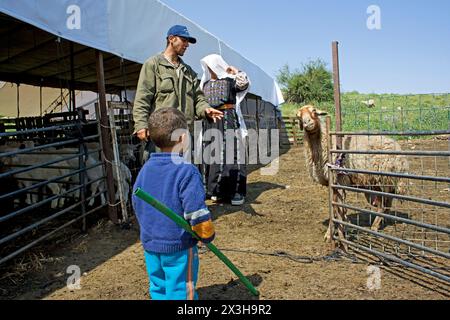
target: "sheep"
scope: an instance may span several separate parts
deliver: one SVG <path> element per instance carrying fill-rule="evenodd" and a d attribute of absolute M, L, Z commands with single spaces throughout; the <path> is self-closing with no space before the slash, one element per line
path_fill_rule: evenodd
<path fill-rule="evenodd" d="M 0 217 L 14 211 L 15 206 L 14 205 L 16 202 L 19 203 L 22 201 L 22 197 L 24 195 L 17 197 L 10 197 L 12 196 L 4 197 L 4 196 L 13 192 L 15 192 L 20 189 L 18 183 L 14 177 L 8 176 L 0 179 L 0 195 L 5 198 L 0 200 Z M 8 172 L 9 168 L 5 167 L 2 161 L 0 161 L 0 175 Z"/>
<path fill-rule="evenodd" d="M 67 160 L 62 160 L 71 153 L 76 154 L 80 150 L 73 148 L 60 149 L 52 148 L 45 148 L 47 149 L 37 150 L 33 153 L 27 154 L 18 154 L 14 156 L 6 157 L 3 161 L 6 166 L 29 165 L 35 165 L 38 163 L 45 163 L 59 158 L 62 159 L 54 165 L 61 167 L 67 167 L 67 169 L 59 168 L 60 169 L 42 167 L 14 175 L 15 178 L 19 180 L 18 184 L 24 187 L 30 187 L 33 183 L 30 181 L 25 181 L 20 179 L 30 179 L 47 180 L 54 177 L 68 175 L 73 169 L 68 168 L 78 168 L 79 164 L 79 159 L 75 158 Z M 86 171 L 87 178 L 87 182 L 96 180 L 102 177 L 103 173 L 101 166 L 97 166 Z M 48 183 L 48 187 L 54 195 L 62 194 L 65 190 L 61 184 L 55 183 Z M 102 181 L 96 181 L 90 185 L 91 194 L 94 194 L 102 188 Z M 7 146 L 0 146 L 0 152 L 16 151 L 17 144 L 12 144 Z M 76 174 L 60 180 L 60 182 L 79 182 L 79 176 Z M 60 206 L 64 205 L 65 199 L 61 198 L 60 200 L 56 199 L 52 201 L 51 208 L 54 209 Z M 88 157 L 85 163 L 85 167 L 90 167 L 99 163 L 92 158 Z M 37 196 L 33 195 L 26 199 L 26 204 L 31 204 L 37 202 Z M 24 147 L 29 148 L 35 145 L 29 141 L 18 148 Z M 75 192 L 75 197 L 80 197 L 80 189 Z M 95 199 L 92 199 L 87 205 L 92 206 Z M 102 203 L 106 203 L 102 192 Z"/>
<path fill-rule="evenodd" d="M 361 103 L 365 104 L 368 108 L 372 108 L 375 107 L 375 101 L 372 99 L 367 100 L 369 101 L 361 101 Z"/>
<path fill-rule="evenodd" d="M 52 177 L 62 176 L 66 174 L 65 169 L 57 169 L 40 167 L 32 170 L 15 174 L 14 177 L 18 182 L 19 188 L 30 188 L 34 183 L 28 179 L 47 180 Z M 36 154 L 17 154 L 12 156 L 2 157 L 2 163 L 6 166 L 16 166 L 23 165 L 30 166 L 42 162 L 46 162 L 51 160 L 51 158 L 43 158 L 42 155 Z M 63 190 L 59 183 L 48 183 L 47 186 L 54 195 L 60 194 Z M 29 205 L 37 202 L 37 195 L 29 195 L 24 201 Z M 17 150 L 16 148 L 9 146 L 1 146 L 0 153 Z M 58 207 L 60 203 L 58 198 L 51 201 L 51 208 L 54 209 Z M 64 204 L 64 199 L 61 199 L 61 204 Z M 59 165 L 65 165 L 60 163 L 59 163 Z"/>
<path fill-rule="evenodd" d="M 130 170 L 125 163 L 129 163 L 136 160 L 134 153 L 136 147 L 132 145 L 124 144 L 119 145 L 119 146 L 120 154 L 120 158 L 124 160 L 119 162 L 118 168 L 119 167 L 121 177 L 120 181 L 117 175 L 116 166 L 117 166 L 116 161 L 112 161 L 113 169 L 113 178 L 115 183 L 116 189 L 115 199 L 118 200 L 120 199 L 119 189 L 118 186 L 120 182 L 125 194 L 125 203 L 128 203 L 129 194 L 132 183 L 132 175 Z M 96 142 L 86 143 L 88 150 L 96 150 L 100 149 L 100 144 Z M 99 154 L 92 154 L 92 155 L 96 161 L 100 161 Z"/>
<path fill-rule="evenodd" d="M 99 161 L 95 159 L 99 156 L 93 155 L 89 155 L 84 158 L 85 163 L 84 164 L 85 167 L 93 167 L 85 171 L 87 179 L 86 179 L 85 183 L 92 181 L 96 182 L 91 183 L 89 188 L 92 195 L 96 194 L 97 192 L 101 191 L 100 195 L 102 204 L 106 203 L 103 191 L 106 190 L 101 180 L 97 180 L 103 176 L 103 171 L 102 166 L 99 166 Z M 79 154 L 79 148 L 66 148 L 60 149 L 52 148 L 48 148 L 42 151 L 49 152 L 53 153 L 52 157 L 59 157 L 61 158 L 66 157 L 70 154 Z M 79 158 L 72 158 L 74 159 L 65 160 L 69 167 L 74 168 L 78 168 L 80 164 L 79 162 Z M 71 181 L 79 184 L 79 175 L 77 174 L 69 177 L 67 181 Z M 96 200 L 93 198 L 88 202 L 88 206 L 92 206 Z M 80 189 L 76 193 L 76 197 L 80 198 Z"/>
<path fill-rule="evenodd" d="M 38 163 L 43 163 L 60 158 L 68 157 L 70 153 L 75 154 L 79 153 L 79 148 L 65 148 L 61 149 L 51 148 L 40 149 L 31 154 L 20 154 L 4 158 L 3 163 L 8 166 L 27 165 L 34 165 Z M 96 181 L 90 184 L 90 191 L 93 196 L 100 191 L 101 203 L 105 205 L 106 201 L 104 194 L 106 186 L 103 180 L 97 180 L 103 176 L 103 167 L 99 166 L 100 158 L 99 154 L 94 153 L 89 155 L 85 158 L 85 167 L 93 167 L 86 171 L 87 181 Z M 14 175 L 15 179 L 33 179 L 46 180 L 52 177 L 61 176 L 69 174 L 74 169 L 37 168 L 33 170 Z M 124 163 L 120 161 L 119 168 L 121 175 L 121 179 L 118 178 L 115 166 L 113 169 L 113 176 L 116 187 L 120 183 L 125 195 L 125 203 L 127 204 L 132 181 L 131 171 Z M 35 147 L 32 141 L 23 142 L 11 143 L 0 147 L 0 153 L 7 152 L 19 149 Z M 67 160 L 62 160 L 55 165 L 71 168 L 78 168 L 79 164 L 79 158 L 74 158 Z M 65 191 L 62 185 L 57 183 L 49 183 L 47 186 L 55 196 Z M 76 174 L 60 180 L 60 182 L 79 182 L 79 176 Z M 61 198 L 59 203 L 57 198 L 51 202 L 52 209 L 64 204 L 64 198 Z M 26 201 L 27 205 L 37 202 L 37 195 L 32 195 Z M 29 181 L 19 180 L 21 187 L 30 187 L 33 183 Z M 98 149 L 99 143 L 92 143 L 88 145 L 88 151 Z M 92 206 L 95 201 L 94 197 L 88 202 L 88 206 Z M 114 199 L 119 200 L 119 191 L 118 187 Z M 75 197 L 80 197 L 80 190 L 75 192 Z"/>
<path fill-rule="evenodd" d="M 120 159 L 125 163 L 123 164 L 128 164 L 136 161 L 135 152 L 139 146 L 140 145 L 124 144 L 119 144 L 119 153 Z M 100 143 L 96 142 L 90 142 L 85 144 L 88 149 L 91 150 L 99 150 L 101 147 Z M 96 160 L 99 160 L 99 156 L 95 154 Z"/>
<path fill-rule="evenodd" d="M 298 110 L 297 115 L 300 121 L 300 129 L 304 131 L 305 155 L 309 174 L 313 181 L 324 186 L 328 186 L 328 172 L 327 137 L 324 123 L 320 120 L 320 116 L 327 114 L 310 105 L 306 105 Z M 397 155 L 377 155 L 347 154 L 344 159 L 343 167 L 351 169 L 362 169 L 374 171 L 405 173 L 409 172 L 409 165 L 405 156 Z M 406 191 L 406 183 L 401 178 L 372 175 L 352 174 L 346 175 L 338 175 L 338 183 L 342 185 L 353 186 L 374 191 L 380 191 L 395 194 L 404 194 Z M 397 142 L 390 138 L 385 136 L 366 136 L 362 137 L 348 136 L 343 137 L 343 149 L 348 150 L 382 150 L 401 151 L 401 147 Z M 388 212 L 392 205 L 393 198 L 365 194 L 366 199 L 370 205 L 377 207 L 378 212 Z M 383 219 L 377 216 L 370 228 L 377 232 Z M 325 240 L 331 240 L 331 220 L 330 225 L 325 236 Z M 331 144 L 333 149 L 337 145 L 334 138 Z M 345 191 L 343 195 L 345 198 Z"/>
<path fill-rule="evenodd" d="M 113 160 L 113 177 L 116 188 L 115 199 L 119 201 L 120 197 L 118 185 L 121 183 L 121 187 L 125 194 L 125 203 L 128 203 L 129 194 L 132 182 L 132 175 L 130 169 L 121 161 L 119 161 L 120 179 L 118 177 L 116 169 L 116 162 Z M 90 189 L 92 194 L 94 194 L 101 190 L 101 203 L 105 205 L 106 201 L 103 191 L 107 188 L 102 180 L 96 182 L 92 183 Z M 93 181 L 98 179 L 103 176 L 103 171 L 102 166 L 97 166 L 88 170 L 87 171 L 87 175 L 88 181 Z M 98 153 L 93 153 L 88 155 L 85 165 L 87 167 L 94 166 L 100 162 L 100 158 Z M 49 151 L 56 153 L 60 152 L 63 153 L 79 153 L 79 149 L 73 148 L 68 148 L 58 149 L 50 148 Z M 100 146 L 97 142 L 87 144 L 88 151 L 98 150 Z M 72 167 L 78 166 L 78 159 L 75 158 L 68 161 Z M 87 205 L 92 206 L 96 200 L 93 197 Z M 78 182 L 78 177 L 73 176 L 72 181 Z"/>
<path fill-rule="evenodd" d="M 85 159 L 85 167 L 94 167 L 86 170 L 87 182 L 97 180 L 103 176 L 103 167 L 98 165 L 100 161 L 100 157 L 98 153 L 90 153 Z M 127 166 L 121 161 L 119 164 L 119 169 L 121 172 L 121 181 L 122 187 L 126 194 L 126 203 L 128 200 L 128 195 L 131 183 L 131 172 Z M 43 152 L 49 152 L 53 153 L 52 157 L 66 157 L 70 154 L 75 154 L 79 153 L 79 148 L 64 148 L 60 149 L 52 148 L 46 148 Z M 103 181 L 100 180 L 90 184 L 90 190 L 92 195 L 100 191 L 101 203 L 105 205 L 106 201 L 103 191 L 107 188 L 106 187 Z M 70 167 L 77 168 L 79 165 L 79 158 L 74 158 L 65 161 Z M 89 143 L 87 146 L 87 151 L 98 150 L 100 145 L 97 143 Z M 113 167 L 113 178 L 116 185 L 117 186 L 119 182 L 115 168 Z M 79 182 L 78 175 L 72 175 L 69 179 L 74 182 Z M 95 201 L 94 197 L 89 201 L 88 206 L 92 206 Z M 117 191 L 115 197 L 117 201 L 119 198 L 119 191 Z M 112 165 L 115 166 L 114 160 Z M 79 198 L 79 191 L 78 196 Z"/>
<path fill-rule="evenodd" d="M 120 157 L 125 164 L 130 164 L 135 162 L 136 160 L 135 153 L 135 149 L 136 151 L 138 146 L 137 146 L 129 144 L 120 144 L 119 147 Z"/>
<path fill-rule="evenodd" d="M 115 161 L 113 161 L 113 175 L 116 186 L 116 192 L 115 196 L 116 200 L 120 200 L 120 189 L 118 188 L 119 182 L 121 185 L 121 187 L 124 192 L 124 196 L 125 204 L 128 204 L 129 196 L 130 189 L 132 185 L 132 175 L 130 169 L 121 161 L 119 161 L 119 166 L 120 176 L 121 174 L 120 180 L 118 179 L 117 172 L 115 166 L 117 165 Z"/>
<path fill-rule="evenodd" d="M 120 182 L 123 191 L 124 191 L 125 195 L 124 196 L 125 204 L 128 204 L 128 199 L 132 181 L 132 176 L 131 172 L 127 166 L 121 161 L 119 161 L 119 168 L 121 177 L 119 178 L 115 167 L 117 162 L 113 161 L 112 163 L 113 167 L 113 175 L 114 183 L 116 187 L 115 200 L 120 200 L 120 191 L 118 187 Z M 95 189 L 102 191 L 101 196 L 101 203 L 105 205 L 106 201 L 103 192 L 106 188 L 104 181 L 98 181 L 98 184 Z M 96 178 L 100 178 L 103 174 L 102 167 L 96 167 L 97 170 L 95 172 Z M 95 199 L 91 199 L 88 205 L 93 205 Z M 89 170 L 88 172 L 89 180 L 95 180 L 89 176 Z M 94 191 L 91 193 L 94 194 Z M 101 172 L 97 171 L 100 170 Z"/>

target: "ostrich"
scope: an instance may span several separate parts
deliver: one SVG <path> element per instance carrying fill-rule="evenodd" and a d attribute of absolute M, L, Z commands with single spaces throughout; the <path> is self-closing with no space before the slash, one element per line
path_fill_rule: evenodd
<path fill-rule="evenodd" d="M 325 133 L 325 125 L 320 120 L 319 116 L 327 114 L 310 105 L 306 105 L 298 110 L 297 115 L 300 121 L 300 127 L 304 132 L 304 138 L 306 162 L 310 177 L 315 182 L 327 187 L 329 183 L 328 178 L 327 136 Z M 347 154 L 343 162 L 343 168 L 388 172 L 405 173 L 409 171 L 409 165 L 406 157 L 397 155 L 375 155 Z M 342 185 L 351 186 L 374 191 L 378 191 L 395 194 L 404 194 L 406 190 L 404 180 L 399 178 L 373 175 L 354 174 L 338 175 L 338 183 Z M 397 142 L 390 138 L 385 136 L 365 136 L 361 137 L 349 136 L 343 137 L 343 148 L 346 150 L 383 150 L 400 151 L 401 147 Z M 377 212 L 388 213 L 392 205 L 393 198 L 371 195 L 365 193 L 365 197 L 368 203 L 377 208 Z M 383 221 L 382 217 L 377 216 L 371 227 L 372 230 L 377 231 Z M 330 224 L 324 240 L 331 241 L 331 220 Z M 336 144 L 333 136 L 332 149 Z"/>

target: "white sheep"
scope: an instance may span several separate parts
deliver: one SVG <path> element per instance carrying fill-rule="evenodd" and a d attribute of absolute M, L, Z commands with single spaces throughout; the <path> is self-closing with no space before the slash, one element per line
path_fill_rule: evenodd
<path fill-rule="evenodd" d="M 66 170 L 40 167 L 24 172 L 14 174 L 14 178 L 17 179 L 20 188 L 30 188 L 36 183 L 30 180 L 34 179 L 43 181 L 67 174 Z M 49 157 L 37 154 L 17 154 L 11 156 L 3 157 L 2 161 L 5 166 L 15 167 L 20 166 L 30 166 L 50 161 L 53 159 Z M 62 193 L 63 189 L 59 183 L 54 182 L 46 184 L 54 196 Z M 26 203 L 30 205 L 38 201 L 37 195 L 29 193 L 26 199 Z M 64 204 L 64 199 L 55 199 L 51 201 L 51 208 L 54 209 L 60 205 Z M 14 151 L 18 149 L 7 145 L 9 146 L 1 146 L 0 153 Z M 62 166 L 67 165 L 67 163 L 58 163 L 57 166 Z"/>
<path fill-rule="evenodd" d="M 119 182 L 124 193 L 124 197 L 125 203 L 126 205 L 128 203 L 128 199 L 131 186 L 132 175 L 131 172 L 127 166 L 121 161 L 119 161 L 118 167 L 120 176 L 120 180 L 117 173 L 117 167 L 116 169 L 117 163 L 113 160 L 112 165 L 113 177 L 116 189 L 115 198 L 116 202 L 120 200 L 120 195 Z"/>
<path fill-rule="evenodd" d="M 118 186 L 120 182 L 125 195 L 125 202 L 127 205 L 132 182 L 132 174 L 128 167 L 121 161 L 119 163 L 119 167 L 121 179 L 118 178 L 115 166 L 116 166 L 116 162 L 112 161 L 113 169 L 113 177 L 116 188 L 115 198 L 116 202 L 120 197 Z M 105 182 L 100 180 L 91 184 L 90 190 L 92 195 L 101 192 L 100 196 L 102 205 L 106 203 L 106 200 L 104 196 L 104 190 L 106 190 Z M 103 176 L 103 170 L 102 166 L 97 166 L 88 170 L 87 171 L 87 175 L 88 181 L 92 181 L 97 180 Z M 94 166 L 100 162 L 99 153 L 89 153 L 85 165 L 87 167 Z M 61 152 L 62 153 L 79 153 L 79 149 L 75 148 L 69 148 L 57 149 L 51 148 L 47 150 L 50 150 L 55 153 Z M 96 143 L 90 143 L 86 144 L 88 153 L 89 152 L 100 149 L 100 144 Z M 72 167 L 78 167 L 78 158 L 68 160 Z M 93 197 L 87 205 L 92 206 L 96 200 Z M 78 175 L 72 177 L 72 181 L 78 182 Z"/>
<path fill-rule="evenodd" d="M 120 182 L 125 194 L 125 203 L 128 204 L 129 193 L 132 186 L 132 175 L 130 170 L 125 163 L 136 160 L 134 154 L 135 146 L 131 145 L 124 144 L 120 146 L 120 156 L 123 161 L 119 161 L 119 167 L 121 179 L 118 178 L 117 173 L 115 166 L 117 165 L 115 161 L 112 161 L 113 168 L 112 169 L 113 173 L 113 177 L 116 188 L 115 199 L 116 201 L 120 199 L 119 189 L 118 186 Z M 87 149 L 91 151 L 100 149 L 100 144 L 96 142 L 92 142 L 90 143 L 86 143 Z M 96 161 L 100 161 L 99 153 L 95 153 L 90 155 L 93 156 Z M 102 190 L 105 190 L 105 186 L 102 184 Z"/>
<path fill-rule="evenodd" d="M 59 158 L 62 160 L 51 166 L 66 167 L 68 168 L 49 168 L 41 167 L 25 172 L 14 175 L 21 187 L 32 187 L 33 182 L 20 179 L 30 179 L 47 180 L 61 176 L 68 175 L 79 167 L 79 158 L 75 158 L 66 160 L 61 159 L 69 157 L 71 153 L 76 155 L 80 151 L 74 148 L 58 149 L 55 148 L 37 149 L 34 153 L 18 154 L 4 158 L 3 161 L 6 165 L 12 166 L 23 165 L 31 166 L 41 163 L 46 163 Z M 87 179 L 86 183 L 102 177 L 103 173 L 101 166 L 97 166 L 86 171 Z M 65 189 L 61 183 L 48 183 L 48 187 L 55 196 L 65 192 Z M 90 184 L 90 189 L 92 194 L 97 193 L 102 187 L 102 181 L 97 181 Z M 7 152 L 17 150 L 18 144 L 13 143 L 9 145 L 0 147 L 0 152 Z M 72 182 L 79 183 L 79 175 L 75 174 L 59 180 L 59 182 Z M 51 205 L 52 209 L 65 204 L 65 197 L 51 201 Z M 37 195 L 29 195 L 25 203 L 32 204 L 37 202 Z M 88 157 L 84 166 L 89 167 L 98 164 L 94 159 Z M 24 146 L 27 148 L 34 147 L 32 141 L 24 144 L 22 142 L 20 148 Z M 75 197 L 80 198 L 80 189 L 74 192 Z M 92 198 L 88 205 L 92 205 L 94 201 Z M 102 203 L 106 202 L 102 193 Z"/>
<path fill-rule="evenodd" d="M 97 155 L 88 154 L 87 157 L 84 157 L 84 168 L 92 167 L 86 171 L 86 178 L 85 182 L 86 184 L 92 181 L 96 181 L 89 184 L 89 189 L 92 195 L 101 192 L 100 195 L 102 204 L 106 203 L 104 193 L 105 187 L 101 180 L 97 180 L 103 177 L 103 171 L 102 167 L 96 159 Z M 43 152 L 50 152 L 54 154 L 53 157 L 59 157 L 61 158 L 70 156 L 70 154 L 76 154 L 80 152 L 78 148 L 66 148 L 60 149 L 52 148 L 48 148 L 43 150 Z M 80 168 L 79 158 L 77 157 L 72 159 L 66 160 L 69 166 L 75 170 L 75 168 Z M 79 174 L 74 174 L 67 179 L 72 182 L 79 183 Z M 93 198 L 88 202 L 88 206 L 92 206 L 95 202 L 95 198 Z M 80 199 L 80 189 L 76 193 L 76 197 Z"/>
<path fill-rule="evenodd" d="M 121 161 L 122 161 L 126 164 L 136 161 L 135 152 L 139 147 L 139 145 L 125 144 L 119 144 L 119 152 Z M 90 142 L 85 144 L 88 150 L 99 150 L 101 147 L 100 143 L 96 142 Z M 94 158 L 99 161 L 100 159 L 99 155 L 95 153 Z"/>
<path fill-rule="evenodd" d="M 372 99 L 370 99 L 366 101 L 361 101 L 361 103 L 365 104 L 368 108 L 372 108 L 375 107 L 375 101 Z"/>
<path fill-rule="evenodd" d="M 65 148 L 59 149 L 53 148 L 37 149 L 34 153 L 20 154 L 3 159 L 4 164 L 11 166 L 24 165 L 35 165 L 39 163 L 43 163 L 60 158 L 66 158 L 73 154 L 79 153 L 79 148 Z M 32 181 L 20 180 L 18 179 L 30 179 L 47 180 L 59 176 L 67 175 L 79 167 L 79 157 L 67 160 L 62 160 L 53 166 L 68 167 L 68 169 L 40 168 L 14 175 L 15 178 L 19 180 L 21 187 L 29 187 L 33 185 Z M 86 183 L 93 181 L 90 185 L 89 189 L 92 195 L 100 192 L 101 203 L 105 205 L 106 201 L 104 194 L 106 187 L 104 181 L 99 180 L 103 175 L 103 168 L 100 164 L 99 153 L 93 153 L 85 157 L 85 167 L 92 167 L 86 171 Z M 125 201 L 127 204 L 132 181 L 131 170 L 120 160 L 119 165 L 121 179 L 117 178 L 117 173 L 114 167 L 113 168 L 113 176 L 117 191 L 115 195 L 116 200 L 119 200 L 119 191 L 117 187 L 120 182 L 125 195 Z M 0 153 L 17 150 L 24 147 L 29 148 L 34 147 L 34 143 L 31 140 L 26 142 L 12 142 L 7 145 L 0 146 Z M 49 183 L 48 187 L 55 196 L 66 191 L 60 183 Z M 63 182 L 72 182 L 79 183 L 79 175 L 75 174 L 58 181 Z M 64 198 L 52 200 L 51 207 L 54 208 L 64 204 Z M 30 197 L 26 200 L 27 204 L 37 203 L 37 195 L 28 196 Z M 99 143 L 92 143 L 88 145 L 88 152 L 99 148 Z M 91 206 L 95 203 L 95 198 L 91 198 L 87 206 Z M 80 190 L 75 191 L 75 197 L 80 198 Z M 115 161 L 112 165 L 115 166 Z"/>

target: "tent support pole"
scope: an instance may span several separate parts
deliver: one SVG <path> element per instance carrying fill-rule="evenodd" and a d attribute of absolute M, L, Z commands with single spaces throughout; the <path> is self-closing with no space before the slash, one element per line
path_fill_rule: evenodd
<path fill-rule="evenodd" d="M 17 118 L 21 117 L 20 116 L 20 85 L 21 84 L 17 83 Z"/>
<path fill-rule="evenodd" d="M 75 89 L 74 82 L 75 84 L 74 57 L 74 43 L 72 42 L 70 42 L 70 68 L 71 72 L 70 91 L 70 106 L 71 106 L 69 110 L 70 111 L 72 112 L 75 111 Z"/>
<path fill-rule="evenodd" d="M 106 167 L 106 171 L 107 193 L 109 206 L 108 207 L 108 213 L 110 218 L 113 223 L 118 224 L 118 218 L 117 209 L 115 205 L 115 189 L 114 184 L 112 163 L 113 159 L 113 154 L 109 126 L 109 122 L 107 112 L 106 94 L 104 70 L 103 55 L 99 50 L 96 50 L 96 58 L 97 76 L 99 99 L 99 114 L 97 114 L 97 119 L 100 119 L 100 123 L 101 131 L 100 129 L 102 149 L 102 160 Z"/>
<path fill-rule="evenodd" d="M 43 100 L 42 93 L 43 95 L 42 88 L 42 84 L 41 82 L 40 89 L 40 117 L 42 117 L 43 112 L 42 107 L 43 109 Z"/>

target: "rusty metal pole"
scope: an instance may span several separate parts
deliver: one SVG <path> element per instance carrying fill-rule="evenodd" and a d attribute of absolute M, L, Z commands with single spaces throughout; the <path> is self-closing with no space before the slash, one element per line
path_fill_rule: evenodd
<path fill-rule="evenodd" d="M 112 165 L 113 155 L 109 127 L 109 121 L 107 113 L 106 92 L 103 59 L 102 51 L 96 50 L 96 61 L 97 75 L 99 99 L 99 113 L 100 119 L 99 119 L 101 130 L 100 129 L 102 149 L 102 160 L 106 167 L 106 172 L 108 207 L 108 213 L 110 218 L 113 223 L 118 224 L 118 218 L 117 209 L 115 205 L 115 191 Z"/>
<path fill-rule="evenodd" d="M 334 211 L 335 210 L 333 205 L 334 193 L 332 186 L 334 184 L 333 179 L 333 173 L 331 169 L 332 168 L 328 168 L 328 176 L 329 210 L 329 228 L 326 232 L 330 231 L 330 238 L 332 249 L 336 249 L 336 243 L 334 239 L 335 227 L 333 220 L 335 218 Z M 327 147 L 328 163 L 332 163 L 331 147 L 332 135 L 330 134 L 331 130 L 331 117 L 327 115 L 326 120 L 326 127 L 327 143 Z"/>
<path fill-rule="evenodd" d="M 342 124 L 341 101 L 340 81 L 339 66 L 339 60 L 338 41 L 334 41 L 332 44 L 332 48 L 333 70 L 334 94 L 335 108 L 335 113 L 336 121 L 335 119 L 336 127 L 336 131 L 341 133 L 342 129 Z M 336 149 L 341 151 L 342 147 L 342 136 L 337 134 L 336 139 Z"/>

